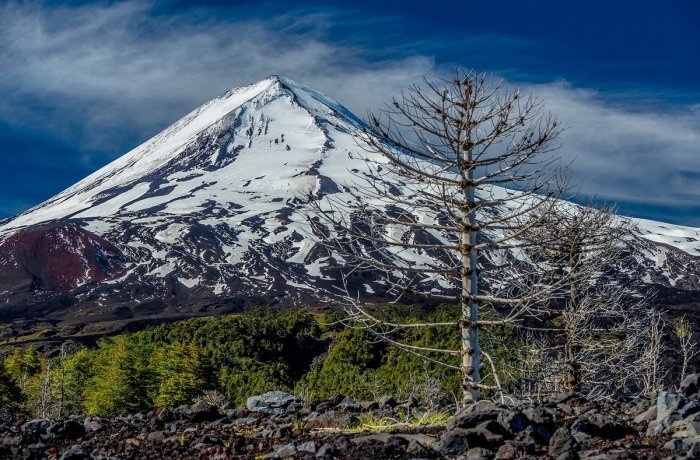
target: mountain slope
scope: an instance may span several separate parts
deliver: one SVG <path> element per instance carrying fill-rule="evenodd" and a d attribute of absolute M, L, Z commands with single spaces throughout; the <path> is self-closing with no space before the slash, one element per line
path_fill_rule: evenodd
<path fill-rule="evenodd" d="M 18 232 L 45 224 L 68 223 L 100 236 L 118 247 L 126 261 L 126 270 L 112 273 L 111 278 L 74 282 L 76 289 L 62 293 L 37 288 L 15 289 L 0 294 L 0 314 L 13 318 L 39 318 L 53 324 L 85 324 L 145 317 L 160 318 L 227 311 L 258 303 L 319 304 L 331 302 L 340 263 L 311 239 L 304 215 L 308 194 L 322 199 L 329 195 L 351 200 L 345 189 L 352 186 L 353 174 L 367 174 L 360 148 L 363 122 L 328 97 L 285 78 L 273 76 L 247 87 L 231 90 L 198 108 L 150 140 L 56 196 L 0 226 L 0 243 Z M 644 236 L 639 239 L 641 278 L 677 293 L 700 291 L 700 230 L 640 220 Z M 381 299 L 383 288 L 370 278 L 356 281 L 356 288 Z"/>

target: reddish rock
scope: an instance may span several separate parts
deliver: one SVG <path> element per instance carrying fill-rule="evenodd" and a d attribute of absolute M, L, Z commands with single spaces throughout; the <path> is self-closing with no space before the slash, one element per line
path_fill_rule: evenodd
<path fill-rule="evenodd" d="M 0 245 L 0 292 L 9 291 L 14 293 L 41 290 L 67 292 L 83 285 L 102 281 L 122 275 L 126 270 L 126 259 L 119 249 L 101 237 L 74 225 L 64 224 L 34 227 L 19 232 L 4 240 Z"/>

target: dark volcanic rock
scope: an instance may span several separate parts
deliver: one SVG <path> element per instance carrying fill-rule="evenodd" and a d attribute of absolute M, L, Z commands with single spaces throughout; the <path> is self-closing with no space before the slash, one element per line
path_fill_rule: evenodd
<path fill-rule="evenodd" d="M 549 442 L 549 456 L 555 460 L 576 460 L 578 456 L 577 452 L 579 448 L 578 442 L 576 441 L 567 428 L 563 427 L 555 431 Z"/>
<path fill-rule="evenodd" d="M 488 448 L 490 444 L 482 430 L 476 429 L 469 429 L 455 428 L 444 433 L 436 444 L 435 449 L 444 455 L 455 455 L 463 453 L 473 448 L 481 447 Z"/>
<path fill-rule="evenodd" d="M 86 431 L 84 424 L 76 420 L 68 420 L 64 421 L 60 421 L 49 426 L 46 432 L 69 439 L 77 439 L 85 435 Z"/>
<path fill-rule="evenodd" d="M 35 419 L 27 422 L 22 425 L 21 430 L 25 440 L 29 440 L 35 442 L 39 440 L 41 435 L 46 434 L 49 423 L 48 419 Z"/>
<path fill-rule="evenodd" d="M 148 413 L 103 417 L 87 417 L 83 423 L 74 416 L 51 422 L 41 419 L 22 422 L 0 423 L 0 459 L 116 458 L 131 459 L 170 458 L 210 459 L 267 458 L 320 459 L 342 458 L 400 459 L 409 458 L 455 458 L 479 460 L 540 458 L 549 460 L 614 459 L 698 458 L 700 454 L 700 412 L 695 412 L 695 401 L 686 402 L 680 395 L 664 394 L 657 401 L 666 420 L 676 420 L 660 435 L 646 436 L 646 423 L 634 424 L 631 419 L 648 406 L 630 401 L 587 401 L 580 397 L 570 403 L 580 415 L 552 414 L 549 406 L 562 403 L 547 402 L 543 405 L 519 402 L 517 408 L 502 406 L 486 401 L 467 406 L 451 421 L 451 425 L 461 424 L 469 428 L 406 424 L 394 413 L 396 423 L 388 431 L 376 433 L 360 432 L 363 427 L 357 418 L 367 411 L 360 406 L 360 412 L 344 412 L 339 408 L 356 409 L 352 400 L 340 397 L 318 402 L 310 407 L 324 409 L 308 415 L 309 406 L 303 407 L 286 393 L 279 392 L 259 396 L 250 403 L 254 408 L 265 407 L 264 411 L 228 410 L 223 414 L 203 401 L 173 409 L 158 409 Z M 376 408 L 370 417 L 387 417 L 386 409 Z M 550 424 L 560 425 L 550 432 Z M 679 419 L 681 413 L 687 413 L 687 418 Z"/>
<path fill-rule="evenodd" d="M 680 390 L 687 398 L 696 400 L 700 399 L 700 374 L 697 373 L 688 375 L 684 378 L 680 385 Z"/>
<path fill-rule="evenodd" d="M 210 422 L 216 420 L 220 417 L 220 413 L 217 407 L 201 400 L 194 403 L 190 408 L 192 416 L 192 420 L 195 422 L 203 422 L 205 421 Z"/>
<path fill-rule="evenodd" d="M 448 421 L 446 426 L 448 430 L 452 430 L 456 428 L 472 428 L 483 422 L 497 419 L 502 411 L 497 405 L 489 401 L 482 400 L 476 403 L 471 404 L 461 409 L 453 418 Z"/>

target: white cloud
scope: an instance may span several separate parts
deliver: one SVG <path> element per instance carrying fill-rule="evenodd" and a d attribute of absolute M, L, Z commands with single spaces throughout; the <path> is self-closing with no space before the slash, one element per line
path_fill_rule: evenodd
<path fill-rule="evenodd" d="M 371 64 L 361 58 L 361 50 L 336 45 L 319 39 L 318 29 L 307 26 L 316 22 L 325 23 L 332 20 L 329 16 L 317 14 L 278 16 L 267 20 L 229 21 L 178 16 L 173 17 L 151 16 L 149 4 L 134 1 L 115 5 L 47 8 L 9 3 L 0 11 L 0 68 L 6 69 L 0 79 L 0 91 L 6 96 L 0 104 L 0 117 L 17 125 L 35 124 L 80 143 L 83 149 L 108 149 L 111 138 L 122 129 L 141 137 L 149 135 L 198 105 L 232 87 L 249 84 L 274 73 L 288 76 L 333 96 L 361 115 L 366 109 L 379 107 L 386 97 L 433 69 L 432 59 L 422 56 Z M 34 103 L 48 106 L 39 111 Z M 79 140 L 74 138 L 76 132 L 83 134 Z"/>
<path fill-rule="evenodd" d="M 556 114 L 568 128 L 562 136 L 562 156 L 567 160 L 575 160 L 572 169 L 573 176 L 581 182 L 581 192 L 602 198 L 648 205 L 660 204 L 686 206 L 697 205 L 700 200 L 700 105 L 665 109 L 642 104 L 637 107 L 620 106 L 605 100 L 604 96 L 591 90 L 576 90 L 562 82 L 528 87 L 543 99 L 547 108 Z"/>
<path fill-rule="evenodd" d="M 136 140 L 145 139 L 200 104 L 231 87 L 248 84 L 271 74 L 282 74 L 329 94 L 360 116 L 382 107 L 387 99 L 426 74 L 435 75 L 442 72 L 431 57 L 423 54 L 372 63 L 367 57 L 373 50 L 334 42 L 324 37 L 335 21 L 350 20 L 335 13 L 283 13 L 267 19 L 231 20 L 205 15 L 154 15 L 148 2 L 133 1 L 105 6 L 49 7 L 28 3 L 6 3 L 0 10 L 0 120 L 22 130 L 48 134 L 76 148 L 88 163 L 96 166 L 134 146 Z M 528 86 L 569 128 L 563 136 L 562 156 L 577 159 L 571 171 L 581 182 L 581 192 L 607 199 L 681 206 L 700 201 L 700 106 L 650 111 L 646 105 L 620 107 L 594 91 L 578 89 L 561 82 Z M 102 157 L 92 158 L 86 152 L 104 152 Z"/>

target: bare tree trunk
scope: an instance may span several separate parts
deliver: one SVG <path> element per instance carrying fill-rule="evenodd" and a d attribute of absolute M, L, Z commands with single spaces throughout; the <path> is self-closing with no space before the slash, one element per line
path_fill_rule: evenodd
<path fill-rule="evenodd" d="M 463 220 L 462 241 L 462 338 L 463 342 L 462 347 L 463 354 L 462 361 L 463 403 L 465 404 L 479 400 L 480 390 L 475 384 L 480 383 L 480 353 L 478 324 L 479 316 L 479 309 L 478 304 L 475 300 L 478 293 L 478 252 L 477 248 L 478 236 L 476 213 L 473 160 L 470 144 L 471 140 L 467 133 L 464 148 L 463 159 L 467 167 L 467 187 L 466 194 L 468 208 Z M 466 85 L 465 92 L 467 101 L 469 97 L 470 86 Z M 467 118 L 467 123 L 471 122 Z"/>
<path fill-rule="evenodd" d="M 582 249 L 576 240 L 578 238 L 577 229 L 573 229 L 573 240 L 569 251 L 570 267 L 568 278 L 569 278 L 569 296 L 565 314 L 572 316 L 578 315 L 579 291 L 578 287 L 579 271 L 579 266 Z M 580 364 L 577 359 L 578 353 L 576 344 L 576 340 L 571 340 L 577 333 L 574 322 L 567 322 L 566 328 L 568 328 L 567 335 L 568 338 L 565 344 L 565 354 L 566 368 L 565 389 L 568 391 L 577 391 L 581 379 L 580 372 Z"/>
<path fill-rule="evenodd" d="M 60 387 L 58 407 L 58 418 L 63 416 L 64 403 L 65 395 L 65 363 L 68 351 L 67 350 L 66 344 L 65 342 L 61 344 L 59 359 L 60 367 Z"/>
<path fill-rule="evenodd" d="M 51 373 L 49 361 L 47 361 L 44 373 L 40 384 L 36 412 L 37 417 L 42 418 L 49 418 L 52 416 L 51 409 L 52 404 L 51 391 Z"/>

